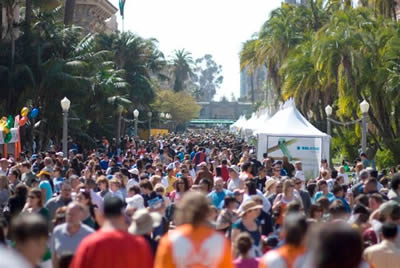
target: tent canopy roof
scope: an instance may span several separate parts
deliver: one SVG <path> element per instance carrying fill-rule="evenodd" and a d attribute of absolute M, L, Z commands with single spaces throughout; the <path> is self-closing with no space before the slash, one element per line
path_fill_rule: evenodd
<path fill-rule="evenodd" d="M 288 100 L 284 105 L 282 109 L 280 110 L 263 125 L 263 126 L 256 130 L 255 134 L 266 134 L 270 136 L 292 136 L 315 137 L 328 137 L 328 135 L 319 130 L 306 120 L 300 112 L 296 108 L 293 100 Z"/>

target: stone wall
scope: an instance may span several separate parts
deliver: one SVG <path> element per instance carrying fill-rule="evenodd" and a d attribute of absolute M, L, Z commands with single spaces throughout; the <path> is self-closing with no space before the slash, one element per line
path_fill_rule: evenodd
<path fill-rule="evenodd" d="M 77 0 L 76 3 L 74 18 L 74 24 L 81 26 L 88 32 L 96 33 L 97 32 L 104 32 L 108 33 L 112 32 L 117 31 L 117 26 L 115 14 L 117 13 L 118 9 L 114 6 L 107 0 Z"/>

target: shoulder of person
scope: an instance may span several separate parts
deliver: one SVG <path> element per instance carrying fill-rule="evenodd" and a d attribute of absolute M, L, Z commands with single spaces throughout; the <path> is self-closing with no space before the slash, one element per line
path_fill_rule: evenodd
<path fill-rule="evenodd" d="M 89 234 L 95 232 L 95 230 L 87 225 L 85 224 L 81 224 L 81 229 L 85 232 Z"/>

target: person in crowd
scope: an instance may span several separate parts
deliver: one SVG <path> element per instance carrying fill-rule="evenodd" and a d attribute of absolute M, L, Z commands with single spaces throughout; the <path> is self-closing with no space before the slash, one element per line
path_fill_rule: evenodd
<path fill-rule="evenodd" d="M 166 194 L 169 195 L 174 189 L 175 181 L 176 183 L 177 179 L 174 175 L 174 166 L 173 164 L 169 164 L 167 168 L 166 185 L 165 184 L 166 190 Z"/>
<path fill-rule="evenodd" d="M 8 175 L 9 167 L 9 161 L 5 158 L 1 158 L 0 161 L 0 175 L 2 176 L 6 176 Z"/>
<path fill-rule="evenodd" d="M 310 214 L 309 212 L 310 219 L 314 220 L 316 222 L 320 222 L 322 221 L 323 213 L 323 209 L 319 203 L 315 203 L 317 204 L 312 204 L 310 208 Z"/>
<path fill-rule="evenodd" d="M 82 223 L 87 225 L 88 226 L 93 229 L 98 229 L 99 225 L 99 221 L 101 223 L 100 214 L 98 207 L 92 203 L 90 192 L 86 190 L 81 190 L 77 195 L 75 199 L 75 200 L 81 204 L 83 208 L 84 208 L 83 213 Z"/>
<path fill-rule="evenodd" d="M 282 161 L 282 166 L 283 168 L 286 172 L 287 176 L 292 177 L 295 175 L 295 167 L 290 163 L 288 158 L 287 156 L 283 156 Z"/>
<path fill-rule="evenodd" d="M 319 189 L 319 191 L 315 193 L 314 200 L 314 202 L 318 201 L 321 197 L 326 197 L 331 202 L 333 202 L 335 198 L 334 194 L 330 193 L 328 189 L 328 185 L 326 181 L 325 180 L 322 180 L 318 181 L 317 185 Z"/>
<path fill-rule="evenodd" d="M 20 183 L 20 178 L 19 180 L 20 175 L 19 171 L 15 168 L 14 169 L 10 169 L 8 172 L 9 188 L 12 194 L 16 192 L 16 188 L 19 183 Z"/>
<path fill-rule="evenodd" d="M 304 212 L 307 214 L 305 215 L 309 215 L 309 213 L 312 202 L 311 198 L 308 192 L 303 190 L 302 191 L 303 185 L 303 181 L 301 178 L 295 177 L 294 182 L 295 187 L 294 187 L 296 191 L 300 197 L 303 205 L 304 207 Z"/>
<path fill-rule="evenodd" d="M 350 214 L 351 212 L 351 208 L 348 202 L 344 197 L 344 191 L 343 186 L 337 184 L 333 186 L 333 191 L 332 191 L 335 198 L 335 200 L 340 200 L 341 202 L 344 206 L 346 210 L 346 212 Z"/>
<path fill-rule="evenodd" d="M 225 233 L 229 238 L 230 236 L 233 223 L 237 221 L 238 220 L 238 216 L 236 211 L 238 207 L 238 203 L 235 197 L 233 196 L 226 196 L 224 200 L 224 204 L 223 208 L 219 214 L 218 215 L 216 223 L 216 229 L 220 231 Z"/>
<path fill-rule="evenodd" d="M 169 197 L 172 203 L 177 202 L 178 202 L 189 189 L 189 184 L 186 178 L 179 178 L 175 183 L 175 190 L 170 193 Z"/>
<path fill-rule="evenodd" d="M 298 264 L 303 260 L 301 260 L 306 251 L 305 244 L 305 240 L 308 229 L 308 224 L 305 216 L 299 213 L 289 213 L 285 218 L 284 223 L 282 227 L 281 235 L 284 239 L 284 244 L 280 248 L 272 250 L 268 252 L 261 258 L 259 268 L 280 267 L 312 267 L 310 266 L 302 266 Z"/>
<path fill-rule="evenodd" d="M 11 223 L 10 229 L 10 233 L 11 237 L 15 242 L 15 249 L 23 258 L 28 264 L 29 262 L 29 267 L 39 267 L 43 257 L 47 249 L 48 239 L 48 226 L 43 217 L 37 214 L 21 214 L 13 219 Z"/>
<path fill-rule="evenodd" d="M 396 247 L 395 241 L 396 241 L 398 234 L 398 228 L 396 224 L 392 223 L 384 223 L 381 229 L 383 240 L 379 244 L 371 246 L 365 249 L 363 253 L 364 258 L 372 267 L 376 268 L 399 267 L 400 265 L 400 249 Z"/>
<path fill-rule="evenodd" d="M 261 228 L 257 220 L 261 212 L 263 206 L 258 204 L 252 200 L 247 200 L 242 206 L 241 212 L 239 214 L 240 219 L 235 222 L 232 226 L 232 241 L 235 241 L 236 238 L 240 233 L 245 232 L 251 236 L 253 240 L 253 245 L 251 250 L 249 254 L 250 257 L 261 257 Z"/>
<path fill-rule="evenodd" d="M 223 188 L 224 186 L 224 182 L 222 178 L 220 177 L 216 177 L 214 181 L 214 189 L 210 194 L 209 192 L 208 197 L 211 201 L 211 202 L 215 207 L 220 208 L 221 206 L 222 201 L 224 200 L 225 196 L 233 194 L 231 192 Z"/>
<path fill-rule="evenodd" d="M 258 268 L 259 263 L 258 259 L 253 257 L 253 258 L 249 257 L 249 251 L 251 250 L 253 242 L 249 234 L 245 233 L 242 233 L 237 236 L 236 241 L 234 241 L 234 247 L 236 254 L 236 256 L 238 256 L 233 262 L 236 268 Z"/>
<path fill-rule="evenodd" d="M 34 188 L 29 191 L 27 201 L 22 211 L 22 212 L 31 213 L 37 213 L 41 215 L 48 223 L 50 222 L 49 213 L 47 209 L 44 206 L 43 198 L 41 190 L 36 188 Z"/>
<path fill-rule="evenodd" d="M 84 224 L 82 224 L 81 220 L 84 216 L 84 207 L 79 203 L 75 202 L 71 202 L 67 207 L 65 213 L 65 223 L 57 224 L 53 231 L 50 242 L 50 246 L 52 254 L 52 259 L 53 267 L 56 268 L 60 267 L 60 258 L 66 259 L 68 255 L 69 256 L 73 256 L 82 240 L 90 234 L 94 232 L 94 230 L 88 226 Z"/>
<path fill-rule="evenodd" d="M 296 197 L 294 194 L 294 184 L 292 180 L 288 179 L 283 182 L 283 191 L 282 193 L 277 195 L 274 201 L 272 208 L 273 211 L 276 216 L 276 224 L 278 225 L 282 225 L 284 218 L 285 211 L 288 204 L 293 201 L 298 201 L 300 204 L 301 202 L 300 198 Z"/>
<path fill-rule="evenodd" d="M 209 207 L 208 200 L 202 193 L 196 192 L 190 192 L 184 196 L 182 200 L 177 204 L 176 213 L 176 222 L 178 227 L 169 233 L 161 239 L 157 252 L 155 260 L 154 268 L 169 268 L 180 267 L 184 268 L 195 267 L 233 268 L 231 249 L 230 244 L 222 234 L 210 228 L 208 223 Z"/>
<path fill-rule="evenodd" d="M 150 247 L 144 238 L 132 235 L 127 232 L 129 225 L 123 212 L 124 204 L 120 198 L 114 196 L 104 200 L 104 223 L 100 231 L 93 233 L 85 238 L 79 245 L 71 264 L 70 268 L 93 267 L 99 268 L 106 267 L 120 268 L 131 267 L 138 267 L 149 268 L 153 267 L 153 259 Z"/>
<path fill-rule="evenodd" d="M 29 161 L 25 161 L 19 165 L 19 169 L 21 173 L 21 181 L 30 188 L 33 187 L 33 182 L 37 180 L 37 176 L 31 171 L 31 165 Z"/>
<path fill-rule="evenodd" d="M 98 190 L 97 194 L 104 199 L 109 193 L 111 196 L 109 188 L 109 183 L 108 179 L 104 176 L 100 176 L 96 181 L 97 187 L 98 185 L 99 191 Z"/>
<path fill-rule="evenodd" d="M 27 199 L 28 189 L 25 185 L 21 184 L 19 184 L 16 188 L 14 193 L 9 199 L 7 204 L 4 208 L 3 210 L 3 214 L 8 221 L 10 222 L 12 218 L 19 215 L 19 214 L 23 209 L 25 205 Z"/>
<path fill-rule="evenodd" d="M 53 191 L 52 182 L 50 182 L 51 178 L 51 174 L 50 172 L 46 170 L 42 170 L 38 175 L 39 179 L 40 179 L 39 188 L 41 189 L 42 193 L 43 199 L 46 202 L 51 199 L 53 195 Z"/>
<path fill-rule="evenodd" d="M 8 182 L 7 176 L 3 175 L 1 176 L 0 177 L 0 208 L 4 208 L 7 203 L 8 200 L 10 196 L 10 194 Z"/>
<path fill-rule="evenodd" d="M 117 177 L 113 177 L 109 182 L 110 188 L 110 193 L 103 198 L 106 199 L 113 196 L 120 198 L 122 200 L 124 200 L 124 196 L 122 191 L 121 190 L 121 180 L 116 178 Z"/>
<path fill-rule="evenodd" d="M 236 189 L 240 188 L 240 185 L 242 180 L 239 176 L 240 172 L 239 168 L 235 165 L 231 165 L 233 166 L 228 167 L 229 176 L 227 189 L 232 192 Z"/>
<path fill-rule="evenodd" d="M 391 185 L 390 189 L 387 195 L 387 196 L 390 200 L 394 200 L 398 202 L 400 202 L 400 173 L 396 173 L 392 178 L 391 181 L 390 185 Z"/>
<path fill-rule="evenodd" d="M 363 246 L 362 245 L 362 240 L 359 232 L 347 224 L 334 222 L 336 223 L 333 223 L 322 225 L 316 230 L 314 232 L 308 254 L 304 259 L 304 262 L 301 267 L 330 268 L 340 267 L 343 268 L 366 268 L 369 266 L 362 259 Z"/>
<path fill-rule="evenodd" d="M 48 201 L 45 205 L 49 212 L 49 219 L 53 219 L 57 209 L 61 207 L 66 206 L 72 201 L 71 195 L 72 191 L 71 185 L 66 182 L 64 182 L 61 187 L 61 192 L 59 196 L 54 197 Z"/>
<path fill-rule="evenodd" d="M 157 251 L 158 242 L 153 235 L 153 230 L 160 225 L 162 221 L 162 217 L 159 213 L 155 212 L 151 212 L 147 209 L 142 208 L 138 210 L 134 213 L 132 218 L 132 222 L 129 228 L 129 233 L 136 235 L 141 236 L 148 242 L 150 247 L 152 251 L 154 257 Z"/>

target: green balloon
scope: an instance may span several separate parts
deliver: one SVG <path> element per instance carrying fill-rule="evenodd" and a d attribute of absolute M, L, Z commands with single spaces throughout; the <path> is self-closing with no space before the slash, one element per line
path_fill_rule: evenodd
<path fill-rule="evenodd" d="M 4 141 L 5 143 L 9 143 L 12 137 L 12 135 L 10 131 L 9 133 L 4 136 Z"/>

